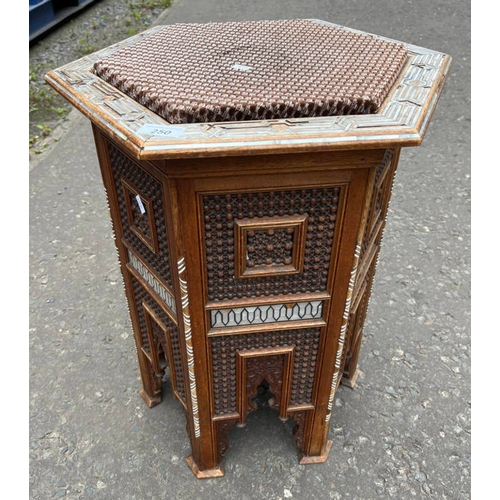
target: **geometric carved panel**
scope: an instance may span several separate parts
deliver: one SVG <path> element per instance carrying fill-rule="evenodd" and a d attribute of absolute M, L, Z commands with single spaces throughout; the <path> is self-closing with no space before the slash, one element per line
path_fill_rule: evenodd
<path fill-rule="evenodd" d="M 165 218 L 164 195 L 163 187 L 161 182 L 111 143 L 107 142 L 109 158 L 120 215 L 122 231 L 122 242 L 135 253 L 160 282 L 171 290 L 174 289 L 171 269 L 168 237 Z"/>
<path fill-rule="evenodd" d="M 261 351 L 263 349 L 275 349 L 293 348 L 294 354 L 293 370 L 290 376 L 290 394 L 288 403 L 292 406 L 312 404 L 314 380 L 316 369 L 316 361 L 318 353 L 320 336 L 320 328 L 304 328 L 306 329 L 287 330 L 246 334 L 217 336 L 210 338 L 212 361 L 214 401 L 214 412 L 216 416 L 220 416 L 237 413 L 238 409 L 237 384 L 237 365 L 239 352 Z"/>
<path fill-rule="evenodd" d="M 271 276 L 269 275 L 301 273 L 304 261 L 307 215 L 292 215 L 294 216 L 271 217 L 263 218 L 258 220 L 252 219 L 236 220 L 235 225 L 235 274 L 236 278 L 262 275 Z"/>
<path fill-rule="evenodd" d="M 140 341 L 138 347 L 144 349 L 151 359 L 153 354 L 152 349 L 157 348 L 159 342 L 161 344 L 163 354 L 168 358 L 171 381 L 174 385 L 173 389 L 176 396 L 184 405 L 186 400 L 183 369 L 182 350 L 179 330 L 176 325 L 157 303 L 155 300 L 135 277 L 130 278 L 132 282 L 134 301 L 134 307 L 137 313 L 140 333 Z M 153 338 L 153 345 L 149 344 Z"/>
<path fill-rule="evenodd" d="M 341 187 L 334 186 L 312 189 L 301 189 L 213 194 L 202 195 L 201 201 L 204 225 L 204 245 L 207 276 L 208 301 L 217 301 L 320 292 L 326 291 L 341 191 Z M 275 251 L 273 238 L 281 238 L 282 254 Z M 247 250 L 257 250 L 258 239 L 265 242 L 264 251 L 252 252 Z M 249 265 L 250 256 L 258 254 L 253 267 Z M 251 272 L 260 267 L 264 274 Z M 293 229 L 293 234 L 287 234 L 286 228 Z M 252 233 L 252 223 L 259 230 Z M 268 234 L 266 229 L 274 229 L 274 234 Z M 283 220 L 283 226 L 279 226 L 279 219 Z M 267 264 L 266 259 L 271 259 L 271 265 Z M 293 248 L 285 249 L 291 243 Z M 286 273 L 275 272 L 284 269 Z"/>
<path fill-rule="evenodd" d="M 158 253 L 158 243 L 156 235 L 156 229 L 152 201 L 139 191 L 139 189 L 126 179 L 121 178 L 130 229 L 145 243 L 152 252 Z"/>

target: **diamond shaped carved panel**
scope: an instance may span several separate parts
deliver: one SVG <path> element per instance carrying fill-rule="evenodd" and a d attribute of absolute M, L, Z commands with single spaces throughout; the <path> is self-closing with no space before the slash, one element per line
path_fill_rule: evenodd
<path fill-rule="evenodd" d="M 147 197 L 135 186 L 129 181 L 124 178 L 121 179 L 126 207 L 128 221 L 131 231 L 133 231 L 151 251 L 157 254 L 159 250 L 156 232 L 153 204 L 151 200 Z"/>

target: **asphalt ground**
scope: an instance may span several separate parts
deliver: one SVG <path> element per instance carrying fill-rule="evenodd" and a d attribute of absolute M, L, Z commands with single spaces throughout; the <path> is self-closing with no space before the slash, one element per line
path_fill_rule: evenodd
<path fill-rule="evenodd" d="M 354 390 L 342 386 L 337 392 L 329 437 L 334 443 L 326 464 L 299 465 L 289 423 L 283 425 L 271 409 L 264 408 L 252 414 L 245 429 L 232 428 L 224 463 L 225 477 L 198 481 L 183 461 L 190 453 L 184 412 L 166 385 L 163 404 L 148 410 L 138 392 L 141 387 L 132 333 L 90 125 L 84 117 L 76 114 L 57 144 L 39 159 L 29 173 L 29 345 L 29 498 L 34 499 L 232 499 L 439 499 L 462 500 L 471 498 L 471 223 L 470 4 L 465 1 L 426 0 L 417 2 L 312 0 L 308 2 L 185 0 L 174 3 L 162 17 L 162 23 L 299 18 L 317 18 L 450 54 L 455 61 L 422 146 L 403 150 L 395 183 L 359 361 L 362 373 Z"/>

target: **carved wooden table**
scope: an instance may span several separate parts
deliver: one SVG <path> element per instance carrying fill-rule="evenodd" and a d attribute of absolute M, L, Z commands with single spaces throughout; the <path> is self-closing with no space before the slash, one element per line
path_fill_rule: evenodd
<path fill-rule="evenodd" d="M 451 65 L 450 56 L 316 20 L 294 20 L 160 26 L 48 73 L 45 80 L 91 120 L 130 310 L 142 382 L 141 394 L 150 408 L 161 401 L 162 379 L 168 365 L 173 392 L 186 411 L 192 454 L 186 461 L 198 478 L 222 476 L 221 458 L 228 446 L 227 434 L 233 424 L 244 425 L 247 414 L 256 408 L 252 399 L 260 385 L 268 383 L 279 418 L 296 420 L 294 434 L 303 464 L 325 462 L 332 444 L 327 438 L 335 391 L 341 380 L 353 386 L 357 376 L 357 362 L 364 323 L 394 177 L 401 147 L 420 145 Z"/>

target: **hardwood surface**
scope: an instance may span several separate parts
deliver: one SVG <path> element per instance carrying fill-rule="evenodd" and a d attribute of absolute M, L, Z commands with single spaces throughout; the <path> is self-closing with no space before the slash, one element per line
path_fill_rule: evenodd
<path fill-rule="evenodd" d="M 198 478 L 223 476 L 222 459 L 230 444 L 228 434 L 233 425 L 244 426 L 248 413 L 256 409 L 253 398 L 263 382 L 269 385 L 270 403 L 281 420 L 293 417 L 300 464 L 325 462 L 333 443 L 327 440 L 336 388 L 343 381 L 352 387 L 359 372 L 357 364 L 365 320 L 393 182 L 401 147 L 420 145 L 452 62 L 449 56 L 409 45 L 406 63 L 380 110 L 376 114 L 314 118 L 171 125 L 90 72 L 95 59 L 156 33 L 156 28 L 47 74 L 47 81 L 91 120 L 131 317 L 142 384 L 140 393 L 149 407 L 160 403 L 167 369 L 174 394 L 184 407 L 191 450 L 187 464 Z"/>
<path fill-rule="evenodd" d="M 398 155 L 394 150 L 355 151 L 312 155 L 284 155 L 146 162 L 130 158 L 128 152 L 94 125 L 95 138 L 109 202 L 129 302 L 143 384 L 141 394 L 150 407 L 161 401 L 161 378 L 168 365 L 175 396 L 184 404 L 192 450 L 188 463 L 199 478 L 222 474 L 221 459 L 229 444 L 226 434 L 234 423 L 244 426 L 247 414 L 256 408 L 252 401 L 261 382 L 268 382 L 279 419 L 294 418 L 297 423 L 295 435 L 302 463 L 316 463 L 326 460 L 331 446 L 327 437 L 334 393 L 343 376 L 351 380 L 356 368 L 371 282 Z M 168 273 L 156 268 L 151 256 L 160 246 L 157 225 L 162 226 L 140 182 L 161 185 L 160 208 L 169 240 Z M 250 246 L 260 230 L 266 250 L 256 262 L 261 272 L 247 273 Z M 147 223 L 149 240 L 131 237 L 141 215 Z M 213 323 L 213 312 L 227 315 L 231 323 L 224 327 Z M 135 195 L 141 197 L 144 213 L 130 211 Z M 159 282 L 176 306 L 168 305 L 157 290 Z M 125 185 L 131 196 L 120 201 Z M 177 331 L 176 337 L 166 324 L 168 320 Z M 264 165 L 262 175 L 254 175 L 259 165 Z M 287 238 L 283 228 L 289 228 L 293 238 Z M 180 351 L 175 359 L 173 345 Z"/>

